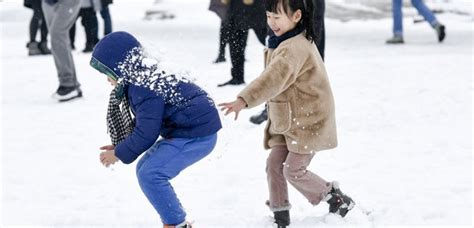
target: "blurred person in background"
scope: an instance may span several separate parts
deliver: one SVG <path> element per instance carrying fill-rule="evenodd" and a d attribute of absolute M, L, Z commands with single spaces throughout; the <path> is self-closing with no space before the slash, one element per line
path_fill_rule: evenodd
<path fill-rule="evenodd" d="M 265 46 L 265 40 L 267 33 L 265 9 L 264 8 L 263 0 L 224 0 L 222 1 L 229 5 L 229 9 L 227 13 L 229 28 L 229 35 L 228 40 L 230 48 L 230 53 L 232 66 L 231 69 L 231 80 L 218 85 L 218 87 L 229 85 L 240 85 L 245 83 L 244 78 L 244 72 L 245 52 L 249 29 L 252 28 L 255 32 L 259 41 Z"/>
<path fill-rule="evenodd" d="M 104 36 L 112 32 L 112 21 L 108 5 L 113 3 L 113 0 L 101 0 L 101 7 L 100 14 L 103 20 L 104 28 Z"/>
<path fill-rule="evenodd" d="M 43 12 L 41 5 L 41 0 L 24 0 L 24 6 L 33 10 L 33 15 L 30 22 L 29 29 L 30 40 L 27 44 L 28 51 L 28 55 L 32 56 L 35 55 L 42 55 L 51 54 L 51 50 L 47 47 L 47 41 L 48 31 Z M 40 30 L 41 38 L 39 43 L 36 40 L 37 31 Z"/>
<path fill-rule="evenodd" d="M 97 11 L 101 11 L 102 5 L 101 0 L 78 0 L 81 4 L 81 8 L 77 17 L 76 20 L 81 16 L 81 24 L 83 25 L 86 37 L 86 42 L 85 47 L 81 52 L 87 53 L 92 51 L 95 45 L 99 42 L 98 35 L 98 21 L 96 13 Z M 75 22 L 70 30 L 69 35 L 70 33 L 71 45 L 72 49 L 75 49 L 75 38 L 76 28 Z"/>
<path fill-rule="evenodd" d="M 43 0 L 42 5 L 44 15 L 51 38 L 51 48 L 59 80 L 59 87 L 53 95 L 53 99 L 62 102 L 71 100 L 82 96 L 82 92 L 80 89 L 80 84 L 77 79 L 74 61 L 71 51 L 71 44 L 68 34 L 70 29 L 74 23 L 81 6 L 81 2 L 76 0 Z"/>
<path fill-rule="evenodd" d="M 445 38 L 446 34 L 445 30 L 445 26 L 439 22 L 431 10 L 426 6 L 422 0 L 411 0 L 411 3 L 430 25 L 435 31 L 439 42 L 442 42 Z M 393 37 L 386 41 L 387 44 L 404 44 L 403 31 L 403 23 L 402 4 L 402 0 L 392 0 L 393 22 Z"/>
<path fill-rule="evenodd" d="M 229 43 L 228 39 L 230 31 L 229 23 L 228 22 L 227 13 L 229 9 L 229 5 L 230 1 L 226 0 L 211 0 L 209 8 L 209 10 L 214 12 L 218 15 L 221 20 L 219 39 L 219 49 L 218 56 L 214 62 L 215 63 L 225 62 L 226 61 L 225 54 L 225 48 L 228 43 Z"/>
<path fill-rule="evenodd" d="M 313 0 L 314 10 L 314 30 L 316 35 L 315 44 L 324 62 L 325 44 L 325 24 L 324 20 L 325 14 L 325 0 Z"/>

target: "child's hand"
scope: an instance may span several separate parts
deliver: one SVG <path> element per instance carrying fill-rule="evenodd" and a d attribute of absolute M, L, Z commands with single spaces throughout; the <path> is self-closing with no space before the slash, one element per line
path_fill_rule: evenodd
<path fill-rule="evenodd" d="M 102 164 L 106 167 L 108 167 L 118 161 L 118 159 L 115 155 L 114 146 L 112 145 L 108 145 L 100 147 L 101 150 L 106 150 L 100 154 L 100 160 Z"/>
<path fill-rule="evenodd" d="M 237 120 L 239 112 L 245 107 L 247 106 L 246 102 L 241 98 L 240 97 L 235 100 L 235 101 L 228 103 L 222 103 L 217 105 L 221 107 L 221 111 L 226 111 L 225 115 L 227 115 L 232 112 L 234 112 L 236 113 L 235 118 L 235 120 Z"/>

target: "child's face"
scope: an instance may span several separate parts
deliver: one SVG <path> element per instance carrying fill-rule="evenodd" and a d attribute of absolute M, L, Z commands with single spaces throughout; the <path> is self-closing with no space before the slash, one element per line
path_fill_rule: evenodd
<path fill-rule="evenodd" d="M 295 28 L 297 24 L 301 19 L 301 12 L 299 9 L 295 12 L 289 12 L 290 15 L 287 15 L 284 11 L 282 5 L 280 4 L 278 8 L 279 8 L 278 13 L 269 12 L 269 11 L 266 12 L 267 18 L 267 22 L 269 26 L 272 30 L 276 36 L 280 36 L 291 30 Z"/>
<path fill-rule="evenodd" d="M 116 83 L 118 82 L 109 77 L 107 77 L 108 82 L 113 86 L 115 87 L 118 83 Z"/>

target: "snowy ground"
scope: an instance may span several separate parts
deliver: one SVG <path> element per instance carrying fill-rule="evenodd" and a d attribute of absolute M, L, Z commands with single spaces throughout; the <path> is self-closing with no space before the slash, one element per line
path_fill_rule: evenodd
<path fill-rule="evenodd" d="M 343 22 L 327 19 L 327 67 L 335 96 L 340 147 L 334 150 L 322 152 L 315 157 L 309 169 L 329 180 L 338 180 L 343 190 L 355 199 L 358 206 L 343 219 L 327 214 L 327 205 L 323 204 L 313 207 L 291 187 L 292 227 L 328 227 L 337 226 L 366 227 L 422 225 L 456 226 L 472 226 L 472 110 L 473 22 L 471 17 L 451 14 L 442 14 L 439 19 L 447 25 L 448 39 L 442 44 L 438 43 L 432 30 L 425 24 L 412 24 L 410 19 L 405 20 L 406 44 L 401 46 L 386 46 L 383 41 L 391 35 L 391 19 Z M 108 143 L 105 125 L 106 106 L 110 87 L 104 78 L 88 66 L 90 55 L 80 52 L 84 41 L 83 32 L 79 28 L 74 56 L 85 98 L 60 105 L 49 98 L 58 85 L 52 56 L 26 57 L 27 27 L 31 12 L 21 6 L 21 1 L 0 2 L 1 48 L 1 180 L 2 188 L 0 226 L 56 226 L 159 227 L 159 219 L 139 188 L 134 173 L 135 164 L 128 165 L 119 164 L 110 169 L 103 168 L 98 160 L 99 147 Z M 188 213 L 189 220 L 194 220 L 196 227 L 271 227 L 271 214 L 264 204 L 267 197 L 266 177 L 264 170 L 267 153 L 261 146 L 263 126 L 250 125 L 248 118 L 261 109 L 257 108 L 243 113 L 238 121 L 222 116 L 224 126 L 216 149 L 209 157 L 183 172 L 173 183 Z M 207 10 L 208 0 L 175 0 L 165 3 L 176 15 L 175 20 L 157 21 L 143 21 L 145 10 L 152 5 L 153 0 L 141 1 L 116 0 L 111 7 L 115 29 L 133 33 L 154 52 L 159 50 L 175 68 L 189 70 L 198 84 L 205 88 L 218 103 L 231 100 L 243 87 L 216 88 L 217 84 L 229 80 L 230 62 L 215 65 L 210 62 L 216 57 L 219 21 L 215 15 Z M 246 81 L 256 78 L 262 69 L 262 47 L 251 32 L 246 58 Z"/>

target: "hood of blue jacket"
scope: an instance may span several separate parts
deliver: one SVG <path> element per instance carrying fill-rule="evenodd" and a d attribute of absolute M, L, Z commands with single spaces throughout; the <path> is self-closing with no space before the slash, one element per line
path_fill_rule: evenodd
<path fill-rule="evenodd" d="M 91 59 L 90 64 L 91 66 L 100 72 L 105 74 L 115 80 L 125 77 L 124 72 L 119 66 L 125 62 L 125 60 L 135 53 L 141 53 L 142 46 L 136 38 L 130 34 L 122 31 L 118 31 L 109 34 L 103 38 L 98 42 L 94 48 Z"/>

